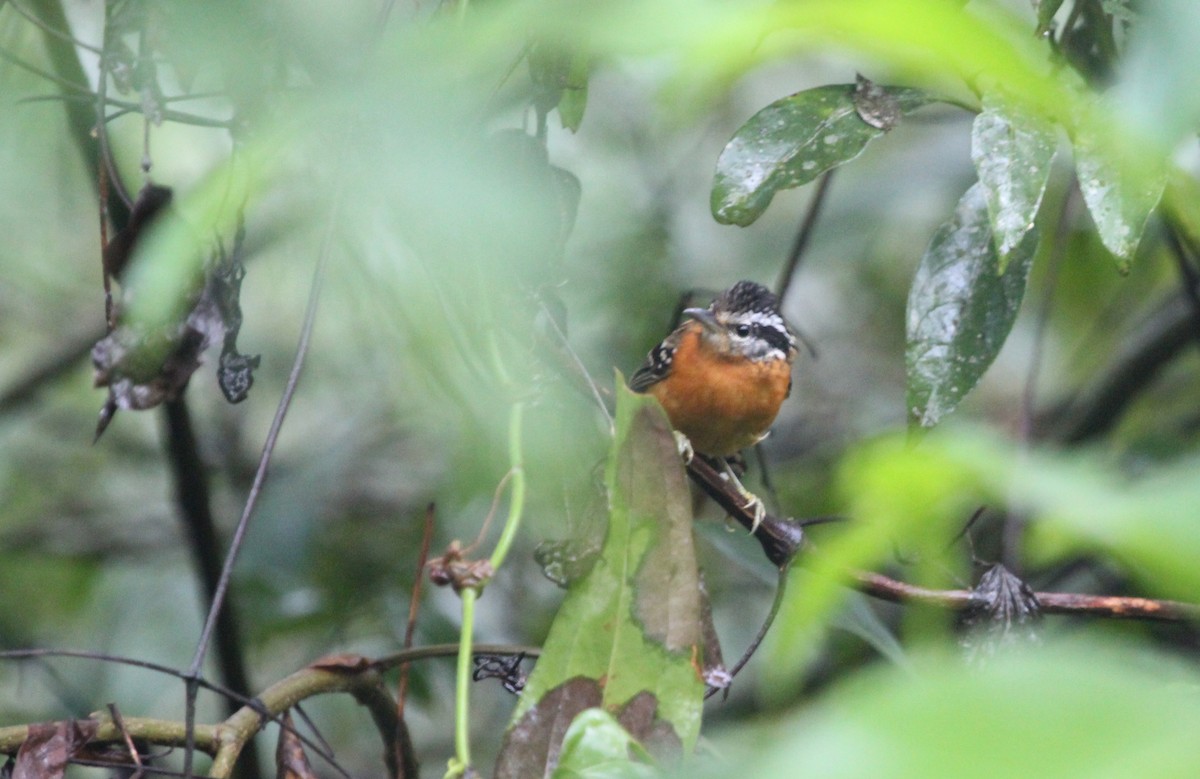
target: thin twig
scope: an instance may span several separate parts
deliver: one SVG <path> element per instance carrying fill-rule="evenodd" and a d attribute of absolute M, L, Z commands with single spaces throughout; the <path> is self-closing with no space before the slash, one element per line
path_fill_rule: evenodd
<path fill-rule="evenodd" d="M 221 545 L 212 511 L 208 481 L 185 396 L 164 403 L 163 412 L 166 423 L 165 445 L 174 483 L 176 502 L 185 534 L 209 608 L 213 605 L 221 573 Z M 217 627 L 215 637 L 219 667 L 224 682 L 238 693 L 249 695 L 252 688 L 247 671 L 237 613 L 232 604 L 227 602 L 218 612 Z M 260 777 L 256 743 L 252 742 L 248 746 L 250 754 L 244 764 L 245 779 Z M 233 714 L 239 707 L 230 699 L 228 713 Z"/>
<path fill-rule="evenodd" d="M 143 125 L 143 153 L 141 163 L 141 167 L 144 179 L 143 184 L 150 184 L 149 174 L 152 166 L 150 152 L 150 136 L 151 118 L 146 112 L 145 107 L 147 103 L 147 91 L 149 90 L 153 99 L 152 82 L 157 88 L 157 73 L 153 69 L 155 65 L 147 59 L 148 37 L 148 25 L 144 22 L 139 30 L 137 60 L 135 67 L 142 76 L 140 85 Z M 154 76 L 152 80 L 146 77 L 148 71 Z M 163 107 L 156 102 L 157 108 L 161 112 Z"/>
<path fill-rule="evenodd" d="M 510 468 L 501 479 L 494 490 L 492 501 L 488 512 L 473 542 L 462 550 L 463 556 L 470 555 L 483 541 L 496 513 L 500 501 L 509 482 L 513 476 L 513 472 Z"/>
<path fill-rule="evenodd" d="M 69 91 L 64 102 L 69 135 L 93 181 L 98 181 L 99 156 L 97 152 L 97 139 L 92 135 L 96 122 L 96 112 L 92 104 L 94 99 L 89 79 L 82 66 L 77 48 L 73 45 L 69 45 L 47 33 L 44 38 L 46 52 L 55 77 L 50 80 Z M 62 30 L 69 29 L 70 25 L 63 10 L 63 2 L 38 2 L 28 10 L 36 15 L 47 28 Z M 111 208 L 114 223 L 123 223 L 129 216 L 127 207 L 122 203 Z"/>
<path fill-rule="evenodd" d="M 1194 329 L 1196 337 L 1200 340 L 1200 274 L 1192 264 L 1192 255 L 1185 246 L 1181 234 L 1181 230 L 1173 220 L 1169 220 L 1165 230 L 1168 242 L 1171 246 L 1173 255 L 1175 259 L 1184 297 L 1190 305 L 1196 325 Z"/>
<path fill-rule="evenodd" d="M 1037 388 L 1045 344 L 1045 340 L 1062 262 L 1065 257 L 1070 229 L 1070 217 L 1077 189 L 1073 184 L 1064 198 L 1056 229 L 1047 271 L 1047 280 L 1035 321 L 1033 346 L 1027 378 L 1023 388 L 1020 415 L 1020 438 L 1027 446 L 1032 439 L 1035 414 Z"/>
<path fill-rule="evenodd" d="M 198 678 L 221 609 L 224 602 L 235 562 L 242 545 L 250 520 L 258 501 L 284 420 L 296 390 L 309 348 L 315 320 L 325 266 L 331 251 L 341 201 L 340 192 L 335 194 L 328 226 L 322 241 L 313 275 L 308 302 L 296 352 L 286 384 L 264 444 L 263 450 L 240 518 L 234 533 L 201 635 L 188 673 L 189 677 Z M 194 722 L 194 697 L 189 686 L 189 714 Z M 185 755 L 185 774 L 191 769 L 191 749 Z"/>
<path fill-rule="evenodd" d="M 1029 359 L 1029 369 L 1022 391 L 1018 433 L 1023 457 L 1032 444 L 1036 409 L 1037 390 L 1050 317 L 1052 312 L 1061 266 L 1065 257 L 1071 226 L 1071 217 L 1077 185 L 1074 180 L 1064 197 L 1056 226 L 1047 271 L 1046 283 L 1035 320 L 1032 352 Z M 1027 524 L 1025 516 L 1010 510 L 1003 514 L 1000 532 L 1000 561 L 1009 570 L 1020 576 L 1021 566 L 1019 556 L 1021 539 Z"/>
<path fill-rule="evenodd" d="M 98 61 L 97 88 L 95 94 L 95 131 L 99 145 L 101 162 L 107 171 L 108 181 L 126 208 L 132 209 L 133 201 L 117 170 L 107 130 L 107 93 L 109 74 L 109 35 L 111 5 L 106 2 L 105 7 L 102 46 L 103 51 Z"/>
<path fill-rule="evenodd" d="M 416 622 L 425 575 L 425 570 L 431 545 L 436 514 L 436 504 L 431 502 L 426 506 L 421 547 L 418 556 L 412 593 L 410 599 L 409 611 L 403 643 L 403 650 L 411 650 L 415 632 Z M 397 690 L 397 700 L 396 707 L 398 720 L 403 721 L 404 717 L 410 669 L 409 663 L 401 664 Z"/>
<path fill-rule="evenodd" d="M 1200 622 L 1200 605 L 1175 601 L 1130 597 L 1051 592 L 1035 593 L 1043 613 L 1154 621 L 1187 622 Z M 852 575 L 854 587 L 869 596 L 895 603 L 916 602 L 961 611 L 972 604 L 972 591 L 963 589 L 939 590 L 910 585 L 874 572 L 857 572 Z"/>
<path fill-rule="evenodd" d="M 246 711 L 251 711 L 280 726 L 287 728 L 280 714 L 265 709 L 261 697 L 248 697 L 201 678 L 191 679 L 183 671 L 167 666 L 139 659 L 86 650 L 56 649 L 36 649 L 0 650 L 0 660 L 18 660 L 41 659 L 53 657 L 101 661 L 124 665 L 163 674 L 194 683 L 199 687 L 240 702 L 243 706 L 234 717 L 244 717 Z M 431 645 L 403 651 L 366 662 L 362 669 L 380 673 L 415 662 L 456 656 L 460 649 L 459 643 Z M 479 644 L 474 647 L 475 655 L 539 657 L 541 653 L 540 647 L 517 645 Z M 338 764 L 331 751 L 303 734 L 291 729 L 300 741 L 330 764 L 339 774 L 348 775 Z M 22 736 L 11 741 L 15 748 L 24 740 Z M 188 728 L 180 741 L 186 746 Z M 0 734 L 12 728 L 0 728 Z M 269 690 L 262 696 L 269 697 Z M 194 726 L 190 730 L 194 735 Z"/>
<path fill-rule="evenodd" d="M 576 382 L 582 381 L 606 420 L 611 434 L 614 428 L 613 418 L 601 390 L 574 349 L 556 319 L 548 309 L 543 300 L 539 299 L 538 304 L 541 309 L 544 319 L 552 329 L 557 343 L 552 344 L 549 353 L 558 356 L 565 356 L 569 365 L 555 365 L 562 369 L 565 375 Z M 545 355 L 545 351 L 538 353 Z"/>
<path fill-rule="evenodd" d="M 101 54 L 101 49 L 91 45 L 65 32 L 51 26 L 24 8 L 14 0 L 8 0 L 8 5 L 21 16 L 47 34 L 60 40 L 68 43 L 77 48 L 91 52 L 97 55 Z"/>
<path fill-rule="evenodd" d="M 90 95 L 91 91 L 85 86 L 69 81 L 50 72 L 41 69 L 24 61 L 12 54 L 0 46 L 0 59 L 4 59 L 14 65 L 42 78 L 57 84 L 65 89 L 82 94 Z"/>
<path fill-rule="evenodd" d="M 328 754 L 333 754 L 333 747 L 323 735 L 319 729 L 306 712 L 301 704 L 297 703 L 292 708 L 312 733 L 314 738 Z M 283 720 L 287 719 L 285 714 Z"/>
<path fill-rule="evenodd" d="M 804 216 L 789 254 L 776 286 L 776 295 L 781 300 L 785 297 L 804 252 L 810 240 L 836 169 L 831 169 L 821 176 Z"/>
<path fill-rule="evenodd" d="M 779 569 L 775 595 L 770 609 L 758 631 L 739 659 L 729 671 L 730 677 L 735 678 L 761 645 L 778 614 L 786 594 L 789 570 L 788 566 L 784 566 Z M 728 687 L 721 688 L 715 687 L 706 691 L 705 699 L 712 697 L 717 692 Z"/>
<path fill-rule="evenodd" d="M 1112 363 L 1103 373 L 1095 386 L 1055 412 L 1052 425 L 1043 425 L 1050 428 L 1049 436 L 1065 443 L 1076 444 L 1096 438 L 1114 427 L 1132 402 L 1152 383 L 1166 365 L 1178 357 L 1193 340 L 1196 325 L 1192 309 L 1173 296 L 1134 338 L 1132 343 L 1113 359 Z"/>
<path fill-rule="evenodd" d="M 129 779 L 139 779 L 144 774 L 144 770 L 140 754 L 135 745 L 125 725 L 119 710 L 115 703 L 110 702 L 107 706 L 114 723 L 120 732 L 131 759 L 136 767 L 134 774 Z"/>
<path fill-rule="evenodd" d="M 103 327 L 84 334 L 74 342 L 42 363 L 34 367 L 8 387 L 0 395 L 0 415 L 10 413 L 25 404 L 33 400 L 41 390 L 54 381 L 74 370 L 90 353 L 94 343 L 104 336 Z"/>

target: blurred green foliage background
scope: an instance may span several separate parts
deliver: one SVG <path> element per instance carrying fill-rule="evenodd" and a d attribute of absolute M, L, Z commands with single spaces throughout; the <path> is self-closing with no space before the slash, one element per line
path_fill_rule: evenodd
<path fill-rule="evenodd" d="M 479 604 L 478 641 L 540 644 L 562 595 L 531 560 L 537 542 L 601 532 L 606 508 L 601 482 L 608 434 L 603 415 L 545 359 L 556 321 L 599 386 L 611 387 L 614 367 L 628 374 L 667 331 L 681 294 L 696 289 L 701 299 L 744 277 L 774 284 L 815 187 L 781 192 L 761 219 L 745 229 L 717 224 L 709 211 L 714 165 L 726 141 L 761 107 L 792 92 L 856 79 L 923 87 L 973 108 L 996 83 L 1031 111 L 1063 125 L 1024 305 L 1002 352 L 947 425 L 913 450 L 890 439 L 906 427 L 905 304 L 918 260 L 973 178 L 970 110 L 945 102 L 917 111 L 838 171 L 783 311 L 817 349 L 798 358 L 794 390 L 763 449 L 783 515 L 849 514 L 883 523 L 813 530 L 838 561 L 880 566 L 940 588 L 971 585 L 971 553 L 995 560 L 1006 513 L 1031 523 L 1018 557 L 1033 588 L 1196 599 L 1200 353 L 1186 335 L 1086 442 L 1065 441 L 1061 429 L 1186 303 L 1162 222 L 1153 217 L 1125 275 L 1103 244 L 1072 181 L 1069 111 L 1086 104 L 1126 182 L 1171 171 L 1164 209 L 1186 228 L 1195 220 L 1200 13 L 1186 0 L 1028 2 L 527 2 L 427 3 L 108 2 L 108 33 L 129 51 L 109 68 L 108 96 L 133 106 L 107 125 L 118 173 L 136 192 L 147 131 L 151 179 L 172 189 L 192 231 L 231 243 L 238 203 L 247 203 L 241 349 L 263 355 L 249 399 L 231 407 L 216 388 L 212 353 L 186 392 L 222 532 L 237 520 L 292 360 L 317 265 L 322 288 L 313 341 L 233 582 L 253 686 L 262 687 L 328 652 L 390 653 L 402 642 L 426 504 L 437 503 L 435 551 L 475 537 L 506 469 L 507 407 L 516 396 L 532 401 L 526 428 L 530 505 L 518 548 Z M 122 412 L 94 446 L 91 441 L 104 393 L 94 388 L 86 349 L 105 332 L 94 143 L 68 121 L 71 106 L 92 112 L 106 13 L 102 3 L 0 2 L 0 475 L 0 647 L 87 648 L 186 668 L 205 610 L 172 492 L 161 411 Z M 1157 699 L 1146 686 L 1178 684 L 1195 719 L 1195 634 L 1190 628 L 1049 618 L 1045 639 L 1071 634 L 1070 646 L 969 674 L 944 655 L 926 662 L 921 646 L 948 642 L 949 617 L 872 604 L 824 582 L 825 599 L 802 600 L 816 572 L 799 571 L 775 639 L 706 715 L 705 735 L 723 736 L 716 776 L 762 737 L 757 776 L 949 775 L 960 762 L 936 763 L 940 728 L 955 720 L 1012 723 L 1028 710 L 997 702 L 1010 692 L 1055 701 L 1047 729 L 1094 710 L 1097 728 L 1069 743 L 995 729 L 1041 755 L 1127 739 L 1131 750 L 1115 763 L 1058 760 L 1040 776 L 1073 776 L 1098 765 L 1136 765 L 1130 754 L 1169 754 L 1138 774 L 1168 776 L 1189 763 L 1170 734 L 1122 727 Z M 115 699 L 126 714 L 181 718 L 184 686 L 143 671 L 89 661 L 0 662 L 0 726 L 81 715 Z M 728 658 L 740 652 L 769 608 L 776 576 L 752 539 L 730 532 L 710 505 L 697 521 L 698 548 Z M 438 775 L 451 751 L 452 674 L 449 659 L 416 666 L 409 722 L 428 776 Z M 177 234 L 158 231 L 127 278 L 138 316 L 163 316 L 200 259 Z M 353 775 L 378 775 L 376 737 L 350 701 L 318 699 L 306 707 Z M 533 51 L 584 65 L 587 103 L 576 133 L 563 126 Z M 514 702 L 496 683 L 476 686 L 472 718 L 481 765 L 489 765 Z M 428 589 L 417 624 L 417 645 L 456 641 L 459 602 L 449 590 Z M 948 546 L 979 500 L 989 506 L 972 551 L 959 544 L 945 563 L 925 553 Z M 1057 697 L 1096 678 L 1078 666 L 1119 674 L 1135 655 L 1140 664 L 1102 696 Z M 895 769 L 860 746 L 894 739 Z M 1034 33 L 1046 13 L 1061 49 Z M 140 109 L 187 113 L 145 125 Z M 201 719 L 219 718 L 219 701 L 202 697 Z M 26 381 L 52 363 L 65 369 L 46 380 Z"/>

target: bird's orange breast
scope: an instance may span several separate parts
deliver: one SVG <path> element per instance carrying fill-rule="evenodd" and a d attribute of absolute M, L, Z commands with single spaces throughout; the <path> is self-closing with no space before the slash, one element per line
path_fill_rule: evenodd
<path fill-rule="evenodd" d="M 711 456 L 728 456 L 761 440 L 776 417 L 790 387 L 790 362 L 784 359 L 753 361 L 741 356 L 723 354 L 706 343 L 695 329 L 685 332 L 676 346 L 669 375 L 648 389 L 662 404 L 674 428 L 688 437 L 696 451 Z"/>

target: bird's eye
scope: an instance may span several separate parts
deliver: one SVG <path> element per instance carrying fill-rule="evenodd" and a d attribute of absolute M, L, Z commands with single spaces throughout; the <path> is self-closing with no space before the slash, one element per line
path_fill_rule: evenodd
<path fill-rule="evenodd" d="M 740 337 L 748 337 L 751 333 L 751 327 L 746 324 L 740 324 L 735 329 L 735 333 Z"/>

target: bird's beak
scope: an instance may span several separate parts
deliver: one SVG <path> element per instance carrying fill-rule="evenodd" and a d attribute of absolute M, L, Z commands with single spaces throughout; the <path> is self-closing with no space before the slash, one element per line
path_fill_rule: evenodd
<path fill-rule="evenodd" d="M 722 329 L 711 310 L 704 308 L 688 308 L 683 310 L 683 314 L 697 321 L 708 331 L 714 333 L 718 333 Z"/>

